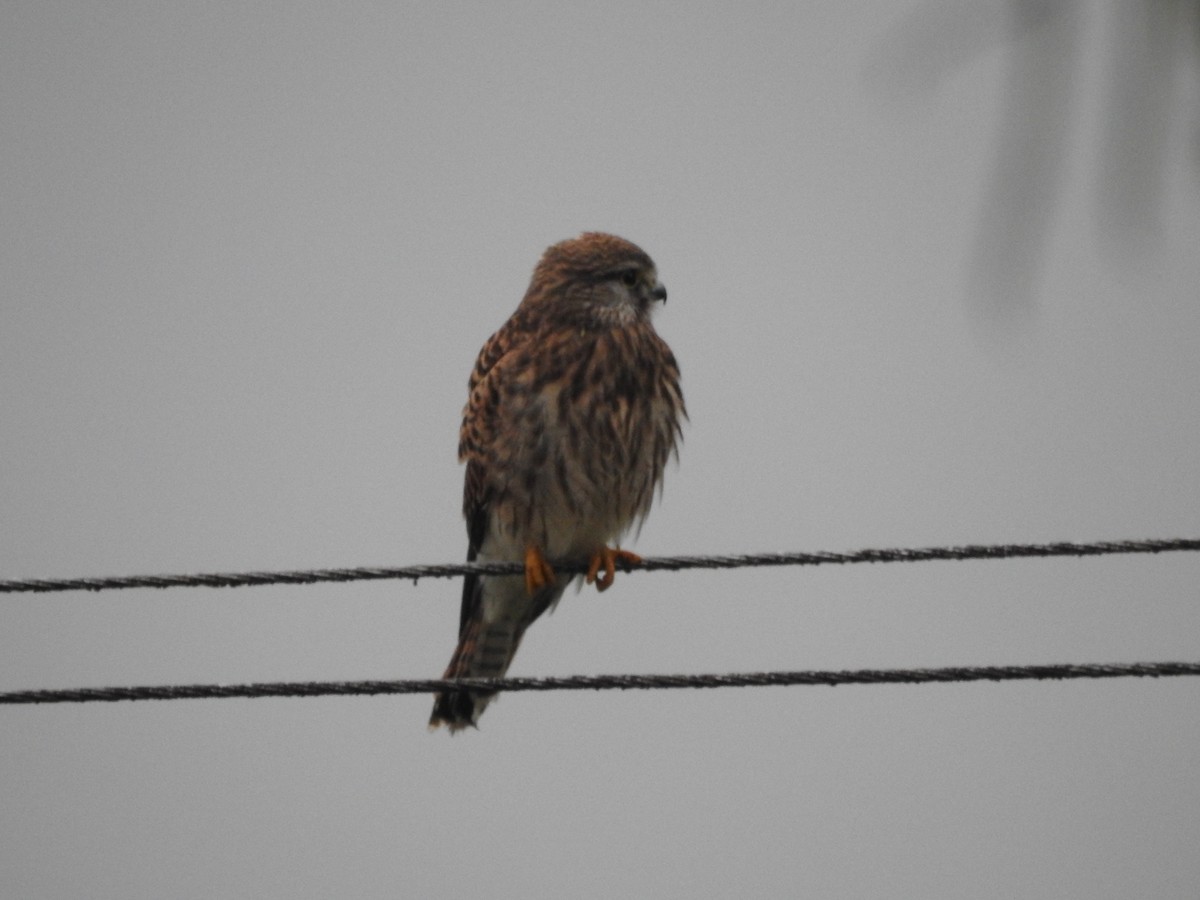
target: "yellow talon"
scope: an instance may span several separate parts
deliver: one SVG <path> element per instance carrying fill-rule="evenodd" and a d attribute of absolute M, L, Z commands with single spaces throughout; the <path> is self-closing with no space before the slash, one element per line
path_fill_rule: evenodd
<path fill-rule="evenodd" d="M 617 561 L 633 564 L 640 563 L 643 559 L 638 555 L 629 551 L 614 548 L 602 547 L 591 556 L 586 580 L 588 584 L 595 583 L 598 591 L 603 591 L 612 585 L 615 578 L 615 566 Z M 596 578 L 602 567 L 604 571 L 603 576 Z"/>
<path fill-rule="evenodd" d="M 537 594 L 540 590 L 553 582 L 555 578 L 555 573 L 538 548 L 531 544 L 526 549 L 524 562 L 525 568 L 525 584 L 527 592 L 531 597 Z"/>

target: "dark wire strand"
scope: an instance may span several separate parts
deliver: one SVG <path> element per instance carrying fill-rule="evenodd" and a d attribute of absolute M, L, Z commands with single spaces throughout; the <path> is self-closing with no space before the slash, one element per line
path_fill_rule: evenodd
<path fill-rule="evenodd" d="M 219 699 L 231 698 L 296 697 L 398 694 L 422 694 L 463 688 L 487 692 L 637 690 L 702 688 L 903 683 L 912 684 L 989 681 L 1100 679 L 1134 677 L 1200 676 L 1200 663 L 1163 662 L 1120 664 L 1067 664 L 906 669 L 876 669 L 677 675 L 614 675 L 526 678 L 479 678 L 333 682 L 265 683 L 89 688 L 0 692 L 0 704 L 28 704 L 110 702 L 130 700 Z"/>
<path fill-rule="evenodd" d="M 620 571 L 679 571 L 691 569 L 731 569 L 753 567 L 960 560 L 1096 556 L 1119 554 L 1154 554 L 1167 552 L 1200 550 L 1200 538 L 1174 538 L 1082 543 L 1066 542 L 978 545 L 914 548 L 866 549 L 848 552 L 814 552 L 676 556 L 647 558 L 638 563 L 617 562 Z M 308 584 L 392 579 L 417 581 L 422 578 L 447 578 L 470 574 L 515 575 L 524 571 L 520 563 L 474 563 L 396 567 L 367 567 L 287 571 L 54 579 L 0 580 L 0 593 L 94 591 L 141 588 L 201 587 L 233 587 L 281 584 Z M 553 564 L 560 573 L 580 574 L 586 571 L 586 562 L 562 561 Z"/>

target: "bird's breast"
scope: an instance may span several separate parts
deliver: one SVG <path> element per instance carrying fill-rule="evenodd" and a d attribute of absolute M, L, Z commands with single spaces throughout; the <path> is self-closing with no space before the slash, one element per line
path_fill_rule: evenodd
<path fill-rule="evenodd" d="M 599 544 L 612 543 L 647 513 L 667 460 L 675 449 L 681 405 L 675 365 L 664 345 L 648 328 L 611 330 L 587 342 L 581 341 L 561 360 L 560 377 L 546 383 L 535 402 L 539 411 L 532 426 L 536 437 L 529 445 L 529 462 L 537 474 L 532 507 L 540 511 L 549 555 L 559 557 L 589 553 Z"/>

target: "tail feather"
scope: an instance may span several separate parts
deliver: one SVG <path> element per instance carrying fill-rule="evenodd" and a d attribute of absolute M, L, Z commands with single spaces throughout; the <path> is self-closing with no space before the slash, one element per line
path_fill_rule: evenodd
<path fill-rule="evenodd" d="M 510 577 L 468 576 L 463 595 L 464 610 L 458 644 L 444 675 L 445 679 L 503 677 L 508 670 L 527 627 L 557 600 L 569 578 L 561 579 L 561 583 L 549 586 L 531 598 L 525 592 L 523 579 Z M 496 692 L 450 690 L 436 695 L 429 726 L 432 730 L 445 723 L 452 733 L 474 726 Z"/>
<path fill-rule="evenodd" d="M 487 624 L 474 620 L 463 635 L 443 678 L 448 679 L 471 677 L 502 677 L 508 670 L 525 629 L 510 621 Z M 429 725 L 435 728 L 441 724 L 447 724 L 452 732 L 475 726 L 478 718 L 496 693 L 455 690 L 438 693 Z"/>

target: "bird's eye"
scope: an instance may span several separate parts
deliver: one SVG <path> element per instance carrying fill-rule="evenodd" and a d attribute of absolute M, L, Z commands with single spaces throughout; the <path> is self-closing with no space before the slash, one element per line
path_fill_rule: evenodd
<path fill-rule="evenodd" d="M 621 281 L 628 287 L 634 287 L 638 282 L 638 273 L 634 270 L 627 270 L 621 273 Z"/>

